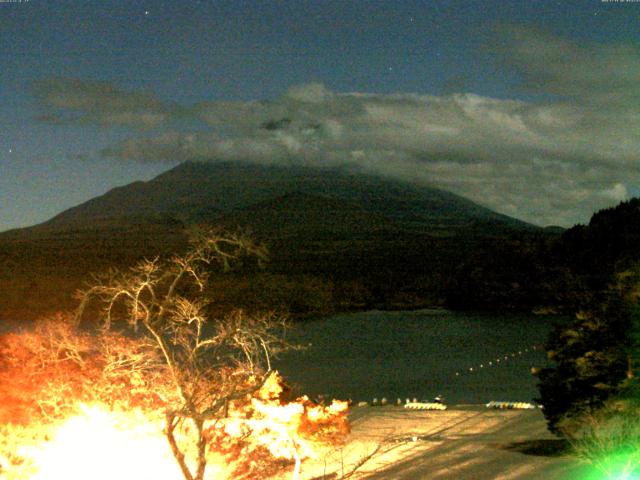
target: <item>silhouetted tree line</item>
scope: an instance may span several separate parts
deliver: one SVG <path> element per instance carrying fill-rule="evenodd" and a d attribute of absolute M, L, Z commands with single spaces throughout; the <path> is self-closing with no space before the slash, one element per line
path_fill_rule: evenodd
<path fill-rule="evenodd" d="M 272 255 L 264 271 L 244 258 L 243 265 L 233 276 L 220 280 L 213 295 L 218 297 L 222 306 L 289 311 L 295 315 L 325 315 L 340 311 L 376 309 L 402 309 L 441 305 L 452 309 L 498 311 L 511 310 L 571 313 L 591 303 L 595 294 L 606 289 L 612 274 L 639 258 L 636 248 L 640 234 L 639 200 L 635 199 L 595 214 L 588 225 L 579 225 L 563 232 L 545 230 L 499 231 L 478 229 L 464 233 L 436 235 L 401 232 L 383 232 L 371 238 L 347 238 L 325 239 L 289 237 L 273 241 L 263 239 Z M 144 258 L 151 258 L 166 251 L 181 251 L 184 247 L 184 233 L 177 227 L 172 230 L 136 230 L 127 235 L 85 236 L 4 242 L 0 248 L 0 318 L 35 318 L 73 305 L 73 292 L 82 285 L 89 274 L 113 267 L 127 267 Z"/>
<path fill-rule="evenodd" d="M 640 199 L 632 199 L 615 207 L 595 213 L 588 225 L 574 227 L 561 236 L 550 251 L 557 258 L 563 257 L 565 269 L 582 290 L 575 294 L 574 318 L 556 328 L 547 341 L 546 349 L 552 365 L 537 372 L 539 380 L 540 400 L 544 407 L 543 411 L 551 431 L 579 442 L 583 447 L 603 435 L 602 440 L 613 432 L 609 430 L 621 419 L 620 415 L 636 415 L 640 410 L 640 384 L 639 380 L 640 350 L 640 250 L 638 246 L 640 227 Z M 582 442 L 588 436 L 591 442 Z"/>
<path fill-rule="evenodd" d="M 608 287 L 615 273 L 623 271 L 640 258 L 640 200 L 636 198 L 593 214 L 588 225 L 577 225 L 560 234 L 532 234 L 487 240 L 458 265 L 446 288 L 445 301 L 447 306 L 457 309 L 510 309 L 529 310 L 539 308 L 557 312 L 570 313 L 593 304 Z"/>

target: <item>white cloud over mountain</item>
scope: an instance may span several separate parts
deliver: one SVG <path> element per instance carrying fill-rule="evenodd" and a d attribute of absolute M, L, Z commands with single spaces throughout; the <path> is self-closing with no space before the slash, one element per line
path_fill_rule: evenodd
<path fill-rule="evenodd" d="M 163 127 L 159 133 L 135 136 L 102 152 L 108 156 L 139 161 L 246 161 L 264 163 L 301 163 L 314 166 L 344 166 L 438 186 L 455 192 L 501 212 L 538 224 L 560 223 L 566 225 L 587 220 L 590 212 L 626 198 L 629 185 L 640 183 L 640 93 L 640 51 L 629 46 L 579 46 L 537 31 L 516 27 L 505 27 L 491 51 L 520 75 L 524 89 L 545 94 L 545 101 L 531 101 L 489 98 L 469 93 L 438 96 L 409 94 L 337 93 L 318 83 L 295 86 L 276 99 L 257 101 L 216 101 L 181 107 L 163 102 L 149 93 L 125 92 L 108 83 L 59 79 L 38 85 L 39 97 L 50 119 L 65 120 L 60 111 L 74 120 L 107 125 Z M 188 119 L 189 127 L 174 127 L 170 120 Z"/>

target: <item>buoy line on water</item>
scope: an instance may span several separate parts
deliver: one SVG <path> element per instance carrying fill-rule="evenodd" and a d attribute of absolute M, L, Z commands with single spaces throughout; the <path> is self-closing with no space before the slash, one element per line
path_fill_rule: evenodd
<path fill-rule="evenodd" d="M 510 360 L 519 358 L 526 354 L 543 351 L 544 347 L 538 343 L 519 350 L 510 352 L 502 355 L 498 355 L 496 358 L 455 372 L 455 377 L 460 377 L 466 374 L 472 374 L 481 371 L 481 370 L 496 367 L 507 364 Z"/>
<path fill-rule="evenodd" d="M 534 344 L 524 348 L 512 351 L 503 355 L 499 355 L 494 359 L 455 372 L 454 378 L 459 378 L 466 374 L 472 374 L 495 367 L 508 364 L 509 360 L 516 360 L 528 354 L 544 351 L 543 345 L 539 344 Z M 354 405 L 358 407 L 372 407 L 389 405 L 402 406 L 407 409 L 414 410 L 446 410 L 447 408 L 443 401 L 437 401 L 441 397 L 437 397 L 435 401 L 419 401 L 417 397 L 403 399 L 397 398 L 396 402 L 391 404 L 386 397 L 377 398 L 375 396 L 371 402 L 363 401 L 359 401 Z M 498 409 L 533 409 L 538 408 L 533 404 L 528 402 L 514 401 L 497 401 L 493 400 L 483 405 L 487 408 Z"/>

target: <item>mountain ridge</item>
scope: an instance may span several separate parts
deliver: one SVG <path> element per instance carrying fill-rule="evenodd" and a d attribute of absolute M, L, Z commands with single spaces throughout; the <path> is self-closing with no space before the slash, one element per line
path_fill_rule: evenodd
<path fill-rule="evenodd" d="M 484 224 L 506 229 L 535 231 L 539 227 L 493 211 L 463 197 L 444 190 L 374 175 L 335 169 L 319 169 L 308 167 L 283 167 L 271 165 L 185 162 L 146 182 L 139 181 L 112 189 L 104 194 L 60 213 L 43 223 L 21 229 L 25 234 L 29 231 L 65 229 L 77 227 L 122 222 L 129 218 L 154 222 L 173 221 L 188 223 L 224 220 L 225 224 L 232 226 L 234 213 L 246 219 L 246 210 L 275 201 L 285 195 L 300 195 L 307 199 L 315 197 L 317 204 L 322 198 L 328 205 L 334 202 L 341 202 L 359 215 L 370 214 L 372 220 L 385 217 L 388 222 L 404 229 L 441 233 L 449 229 L 456 231 Z"/>
<path fill-rule="evenodd" d="M 214 303 L 231 307 L 262 308 L 283 308 L 297 314 L 356 308 L 412 308 L 443 304 L 450 281 L 481 246 L 495 241 L 501 256 L 512 241 L 545 235 L 542 228 L 499 214 L 451 192 L 356 171 L 268 165 L 219 163 L 183 163 L 146 182 L 133 182 L 69 209 L 39 225 L 0 233 L 0 318 L 31 318 L 58 310 L 75 308 L 74 292 L 95 274 L 115 268 L 127 269 L 143 258 L 165 257 L 184 251 L 188 243 L 189 228 L 194 225 L 210 225 L 231 231 L 242 230 L 269 248 L 270 260 L 264 271 L 248 263 L 228 277 L 218 279 Z"/>

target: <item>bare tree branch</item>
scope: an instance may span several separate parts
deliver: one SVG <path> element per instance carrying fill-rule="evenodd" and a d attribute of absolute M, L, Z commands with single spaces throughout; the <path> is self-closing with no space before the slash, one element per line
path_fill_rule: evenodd
<path fill-rule="evenodd" d="M 285 346 L 281 335 L 284 321 L 269 315 L 251 317 L 238 310 L 221 319 L 209 319 L 206 313 L 208 302 L 203 296 L 208 282 L 208 269 L 217 266 L 226 270 L 246 255 L 255 257 L 260 263 L 267 259 L 266 249 L 240 234 L 223 233 L 208 229 L 202 229 L 194 233 L 190 248 L 185 254 L 163 261 L 157 257 L 151 260 L 145 259 L 127 271 L 111 271 L 96 277 L 86 290 L 79 292 L 81 302 L 76 314 L 78 323 L 82 320 L 90 302 L 94 301 L 103 306 L 102 330 L 107 333 L 116 323 L 125 325 L 135 333 L 146 336 L 152 348 L 142 354 L 148 356 L 117 359 L 112 368 L 142 369 L 145 361 L 157 354 L 170 374 L 172 382 L 180 400 L 167 410 L 166 438 L 186 480 L 203 480 L 206 467 L 205 422 L 225 416 L 229 402 L 244 400 L 261 388 L 271 369 L 271 353 Z M 186 421 L 195 427 L 194 439 L 197 451 L 195 472 L 191 470 L 175 435 L 176 428 Z"/>

